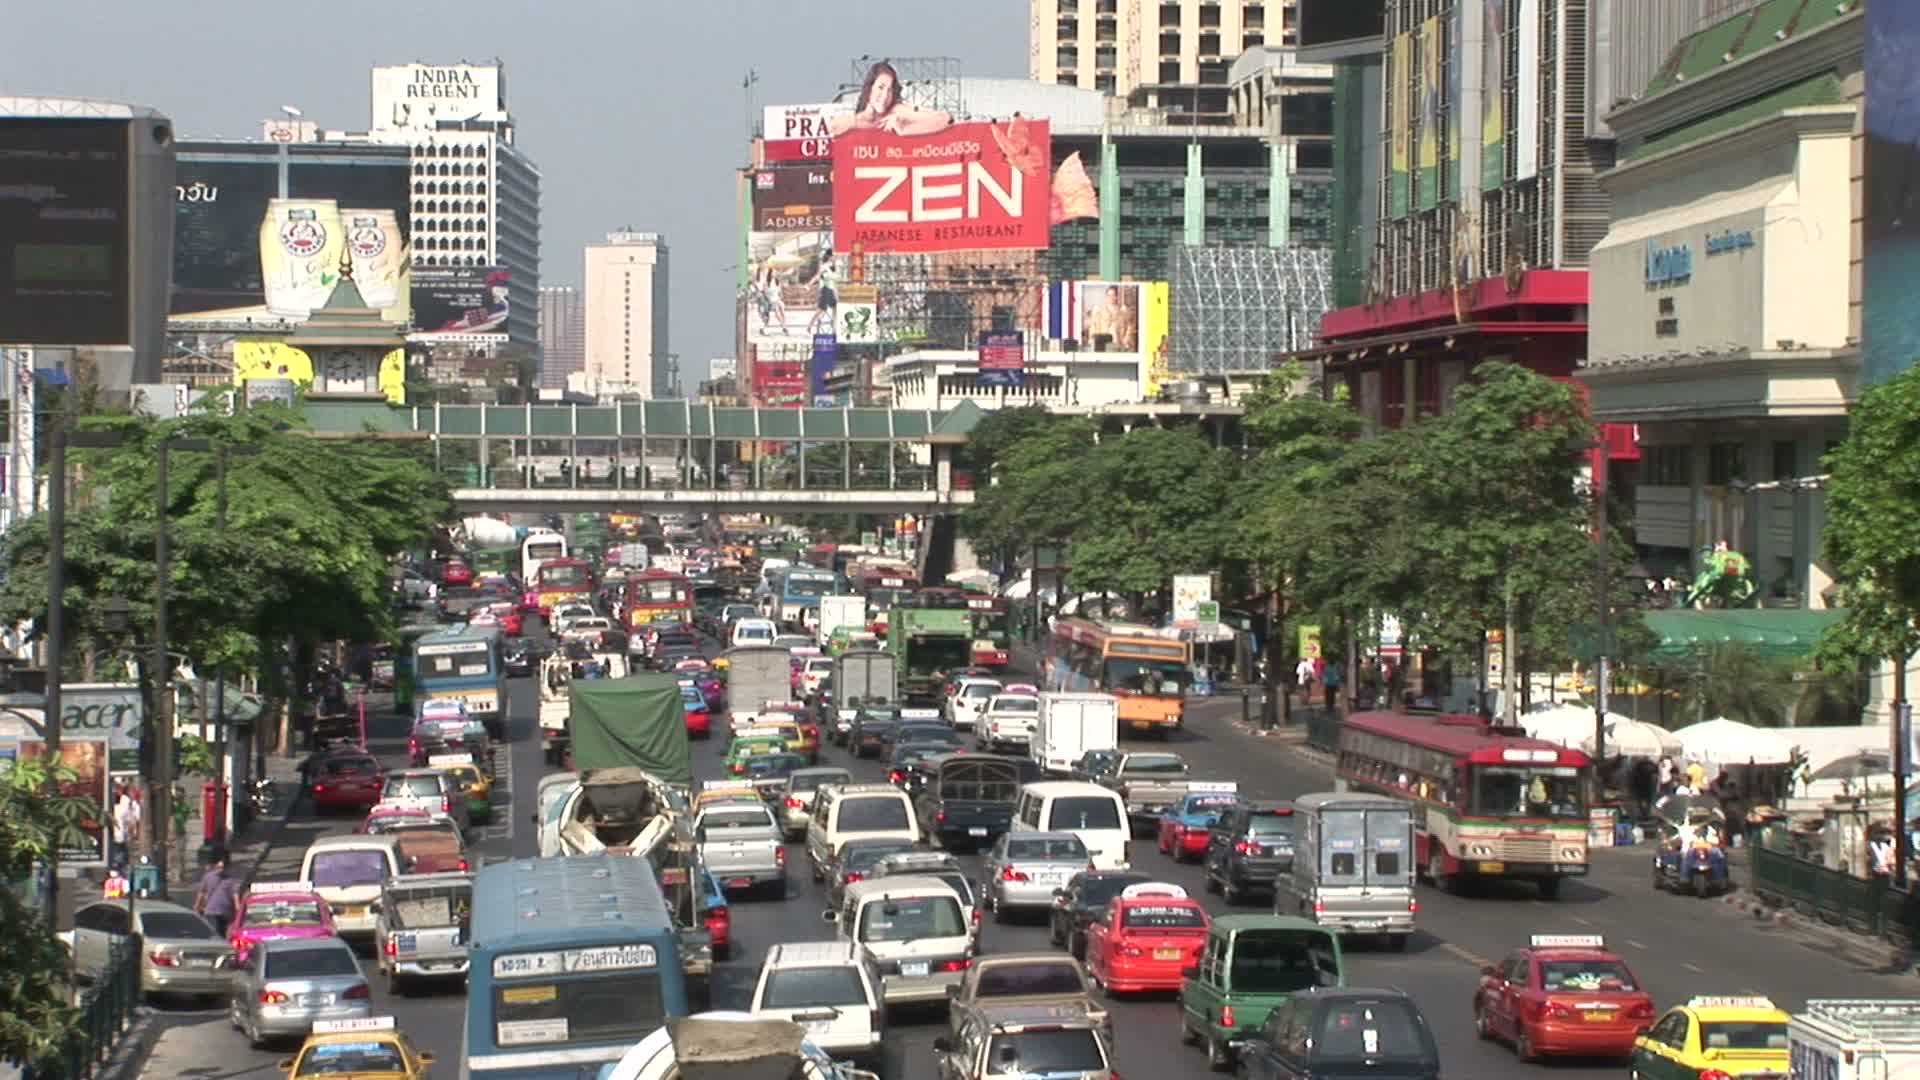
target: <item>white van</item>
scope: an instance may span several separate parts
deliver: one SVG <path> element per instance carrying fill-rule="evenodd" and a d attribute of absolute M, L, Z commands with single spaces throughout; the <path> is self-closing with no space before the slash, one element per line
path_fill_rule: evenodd
<path fill-rule="evenodd" d="M 882 981 L 876 961 L 865 949 L 848 940 L 776 944 L 768 951 L 755 984 L 749 1010 L 757 1017 L 783 1019 L 798 1023 L 806 1030 L 808 1041 L 837 1057 L 876 1059 L 880 1053 L 884 1034 L 885 1006 Z"/>
<path fill-rule="evenodd" d="M 897 839 L 916 844 L 922 839 L 912 801 L 906 792 L 890 784 L 871 783 L 827 786 L 820 788 L 814 799 L 813 815 L 806 836 L 807 852 L 814 881 L 823 881 L 831 872 L 841 847 L 850 839 Z"/>
<path fill-rule="evenodd" d="M 973 938 L 958 896 L 950 886 L 936 878 L 906 875 L 861 881 L 848 886 L 840 909 L 823 911 L 824 919 L 837 925 L 839 938 L 864 947 L 881 971 L 885 1004 L 946 1001 L 949 986 L 958 986 L 972 960 Z"/>
<path fill-rule="evenodd" d="M 754 617 L 737 619 L 733 626 L 728 647 L 735 648 L 746 646 L 770 646 L 778 633 L 777 627 L 770 619 Z"/>
<path fill-rule="evenodd" d="M 1131 830 L 1124 800 L 1116 792 L 1096 784 L 1079 781 L 1047 781 L 1026 784 L 1020 789 L 1010 832 L 1064 831 L 1072 833 L 1083 841 L 1095 870 L 1124 870 L 1130 868 Z"/>
<path fill-rule="evenodd" d="M 349 834 L 319 837 L 311 842 L 304 853 L 299 879 L 309 884 L 331 909 L 335 932 L 340 935 L 374 935 L 379 914 L 371 909 L 380 898 L 385 880 L 400 874 L 404 863 L 397 839 L 390 835 Z"/>

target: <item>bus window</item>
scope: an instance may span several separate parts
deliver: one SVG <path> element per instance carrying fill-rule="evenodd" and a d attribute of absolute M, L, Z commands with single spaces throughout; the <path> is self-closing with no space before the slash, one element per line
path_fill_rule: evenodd
<path fill-rule="evenodd" d="M 1482 765 L 1475 768 L 1470 812 L 1477 815 L 1507 817 L 1521 816 L 1566 818 L 1584 820 L 1586 813 L 1577 770 L 1570 768 L 1535 768 Z"/>

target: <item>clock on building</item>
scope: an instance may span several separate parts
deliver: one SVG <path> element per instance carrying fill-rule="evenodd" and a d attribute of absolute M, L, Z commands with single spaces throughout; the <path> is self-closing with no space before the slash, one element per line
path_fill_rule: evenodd
<path fill-rule="evenodd" d="M 371 367 L 369 354 L 352 348 L 332 348 L 321 351 L 316 373 L 323 384 L 322 389 L 331 392 L 365 392 L 368 386 L 368 374 Z"/>

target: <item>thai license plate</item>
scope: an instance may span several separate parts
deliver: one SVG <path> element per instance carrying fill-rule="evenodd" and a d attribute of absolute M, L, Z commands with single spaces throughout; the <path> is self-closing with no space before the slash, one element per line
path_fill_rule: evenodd
<path fill-rule="evenodd" d="M 1351 924 L 1355 930 L 1369 930 L 1381 928 L 1384 924 L 1383 920 L 1354 920 Z"/>
<path fill-rule="evenodd" d="M 984 837 L 988 835 L 988 829 L 985 827 L 977 826 L 968 828 L 968 835 L 972 837 Z"/>
<path fill-rule="evenodd" d="M 199 956 L 188 956 L 183 958 L 183 966 L 198 968 L 207 968 L 212 966 L 213 960 L 211 957 Z"/>
<path fill-rule="evenodd" d="M 811 1034 L 828 1034 L 832 1029 L 832 1020 L 814 1020 L 803 1023 L 805 1030 Z"/>
<path fill-rule="evenodd" d="M 333 995 L 329 993 L 309 993 L 299 995 L 300 1004 L 309 1007 L 325 1006 L 332 1003 Z"/>
<path fill-rule="evenodd" d="M 1609 1011 L 1587 1011 L 1582 1014 L 1584 1022 L 1593 1023 L 1601 1023 L 1610 1022 L 1613 1018 L 1613 1013 Z"/>
<path fill-rule="evenodd" d="M 926 977 L 930 972 L 930 961 L 903 961 L 900 965 L 900 972 L 903 977 Z"/>
<path fill-rule="evenodd" d="M 730 888 L 744 888 L 752 886 L 752 879 L 745 877 L 732 878 L 728 880 L 727 885 Z"/>
<path fill-rule="evenodd" d="M 412 934 L 395 935 L 393 939 L 395 951 L 401 953 L 413 953 L 417 947 L 417 936 Z"/>
<path fill-rule="evenodd" d="M 1487 874 L 1495 874 L 1504 873 L 1506 868 L 1504 862 L 1481 862 L 1479 865 L 1479 872 Z"/>
<path fill-rule="evenodd" d="M 1176 948 L 1167 948 L 1163 949 L 1155 949 L 1153 954 L 1154 959 L 1166 961 L 1173 960 L 1177 960 L 1181 957 L 1182 951 Z"/>
<path fill-rule="evenodd" d="M 346 908 L 343 914 L 347 917 L 352 918 L 362 918 L 367 915 L 368 909 L 366 905 L 351 905 Z"/>

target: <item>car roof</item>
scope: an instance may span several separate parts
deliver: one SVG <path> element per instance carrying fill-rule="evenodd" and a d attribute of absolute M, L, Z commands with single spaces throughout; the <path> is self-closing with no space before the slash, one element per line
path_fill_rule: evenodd
<path fill-rule="evenodd" d="M 424 768 L 409 768 L 393 770 L 388 773 L 388 779 L 401 778 L 438 777 L 441 771 L 436 768 Z"/>
<path fill-rule="evenodd" d="M 1608 949 L 1588 946 L 1576 947 L 1553 947 L 1525 946 L 1522 948 L 1542 960 L 1577 961 L 1606 960 L 1625 963 L 1618 954 Z"/>
<path fill-rule="evenodd" d="M 1046 1005 L 1034 1004 L 975 1004 L 971 1009 L 988 1028 L 999 1029 L 1032 1027 L 1096 1029 L 1101 1022 L 1089 1015 L 1082 1006 L 1065 1004 Z"/>
<path fill-rule="evenodd" d="M 888 876 L 869 878 L 852 884 L 847 887 L 846 895 L 849 900 L 862 900 L 879 897 L 936 895 L 950 897 L 958 904 L 964 904 L 964 900 L 950 885 L 938 878 L 920 875 Z"/>
<path fill-rule="evenodd" d="M 797 770 L 791 775 L 795 778 L 806 777 L 835 775 L 851 777 L 851 771 L 843 767 L 831 766 L 818 766 Z"/>
<path fill-rule="evenodd" d="M 346 951 L 351 955 L 355 955 L 351 945 L 339 937 L 315 937 L 313 938 L 278 938 L 256 943 L 253 948 L 264 948 L 269 952 L 288 951 L 297 951 L 311 949 L 338 949 Z"/>
<path fill-rule="evenodd" d="M 144 899 L 139 902 L 137 910 L 140 915 L 156 911 L 172 914 L 196 914 L 190 907 L 172 902 Z M 129 909 L 129 901 L 125 899 L 103 899 L 84 905 L 83 908 L 104 906 L 125 910 Z"/>
<path fill-rule="evenodd" d="M 1313 932 L 1331 938 L 1338 936 L 1332 930 L 1309 919 L 1298 917 L 1244 913 L 1246 914 L 1224 914 L 1212 918 L 1212 929 L 1231 935 L 1256 930 L 1292 930 Z M 1398 993 L 1393 991 L 1379 991 L 1383 993 Z"/>
<path fill-rule="evenodd" d="M 1086 781 L 1041 781 L 1022 785 L 1027 792 L 1043 797 L 1098 795 L 1119 798 L 1116 792 L 1109 788 Z"/>
<path fill-rule="evenodd" d="M 905 798 L 905 794 L 891 784 L 875 783 L 859 783 L 856 784 L 837 785 L 834 790 L 834 797 L 843 799 L 851 797 L 884 795 Z"/>
<path fill-rule="evenodd" d="M 307 853 L 336 848 L 346 849 L 380 847 L 385 847 L 397 852 L 399 843 L 396 838 L 390 835 L 360 834 L 338 834 L 316 837 L 308 843 Z"/>
<path fill-rule="evenodd" d="M 1043 841 L 1058 840 L 1079 840 L 1078 834 L 1064 830 L 1024 831 L 1004 833 L 1009 840 L 1039 840 Z"/>
<path fill-rule="evenodd" d="M 862 947 L 854 942 L 842 940 L 781 943 L 775 944 L 768 951 L 764 964 L 770 968 L 859 964 L 861 960 Z"/>

